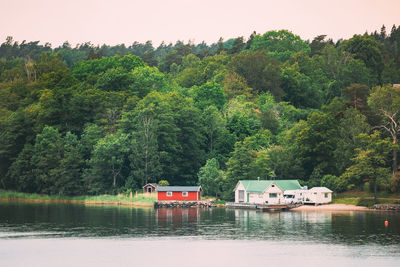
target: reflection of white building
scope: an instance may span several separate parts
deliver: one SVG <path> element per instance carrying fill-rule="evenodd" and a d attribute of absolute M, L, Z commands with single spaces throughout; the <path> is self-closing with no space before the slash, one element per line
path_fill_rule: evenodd
<path fill-rule="evenodd" d="M 325 187 L 314 187 L 310 189 L 306 192 L 304 203 L 308 203 L 321 204 L 328 203 L 332 201 L 332 191 L 329 189 Z"/>
<path fill-rule="evenodd" d="M 235 203 L 265 204 L 280 204 L 284 203 L 284 192 L 288 190 L 298 190 L 302 189 L 300 185 L 297 180 L 240 180 L 237 184 L 235 188 Z"/>

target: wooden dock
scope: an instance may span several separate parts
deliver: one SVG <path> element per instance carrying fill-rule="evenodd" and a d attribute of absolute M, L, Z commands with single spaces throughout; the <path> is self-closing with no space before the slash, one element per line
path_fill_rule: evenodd
<path fill-rule="evenodd" d="M 300 204 L 261 204 L 241 203 L 237 203 L 229 202 L 231 203 L 226 203 L 226 207 L 229 208 L 246 209 L 250 209 L 263 211 L 267 212 L 272 211 L 286 211 L 296 207 L 300 206 Z"/>

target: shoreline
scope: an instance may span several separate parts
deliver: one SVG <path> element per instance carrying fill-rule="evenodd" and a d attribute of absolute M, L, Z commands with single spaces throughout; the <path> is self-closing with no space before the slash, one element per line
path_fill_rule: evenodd
<path fill-rule="evenodd" d="M 39 203 L 70 203 L 74 204 L 97 205 L 122 206 L 143 207 L 154 207 L 154 204 L 148 203 L 123 202 L 113 201 L 92 201 L 88 200 L 58 199 L 38 199 L 16 198 L 0 198 L 0 202 L 16 202 Z M 299 207 L 290 209 L 290 211 L 377 211 L 376 209 L 372 209 L 362 206 L 358 206 L 350 204 L 326 204 L 317 206 L 311 205 L 303 205 Z M 217 207 L 225 207 L 225 205 L 218 204 Z"/>
<path fill-rule="evenodd" d="M 303 205 L 299 207 L 291 209 L 291 211 L 376 211 L 376 209 L 372 209 L 362 206 L 358 206 L 350 204 L 323 204 L 325 205 L 320 205 L 316 206 L 312 205 Z"/>
<path fill-rule="evenodd" d="M 144 207 L 153 207 L 154 205 L 155 204 L 147 203 L 123 202 L 113 201 L 95 201 L 85 200 L 53 199 L 38 199 L 16 198 L 0 198 L 0 202 L 18 202 L 39 203 L 70 203 L 75 204 L 96 205 L 100 205 L 119 206 L 123 206 Z"/>

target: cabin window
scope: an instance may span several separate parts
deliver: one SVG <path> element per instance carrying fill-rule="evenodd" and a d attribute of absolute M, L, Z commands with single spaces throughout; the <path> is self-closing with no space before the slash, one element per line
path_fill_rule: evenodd
<path fill-rule="evenodd" d="M 324 194 L 325 198 L 328 198 L 328 193 L 326 193 Z"/>
<path fill-rule="evenodd" d="M 182 192 L 182 196 L 185 197 L 189 196 L 188 195 L 188 192 Z"/>
<path fill-rule="evenodd" d="M 170 197 L 172 196 L 172 192 L 167 192 L 167 196 Z"/>
<path fill-rule="evenodd" d="M 269 193 L 269 198 L 277 198 L 277 193 Z"/>

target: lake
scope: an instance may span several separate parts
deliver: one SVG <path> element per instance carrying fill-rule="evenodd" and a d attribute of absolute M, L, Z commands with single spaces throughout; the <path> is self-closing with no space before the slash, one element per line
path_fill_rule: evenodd
<path fill-rule="evenodd" d="M 0 266 L 174 266 L 365 266 L 400 266 L 400 214 L 393 212 L 355 212 L 293 211 L 268 213 L 251 210 L 243 210 L 219 208 L 201 209 L 160 209 L 119 206 L 90 206 L 79 204 L 0 202 Z M 389 220 L 389 226 L 385 227 L 384 220 Z"/>

